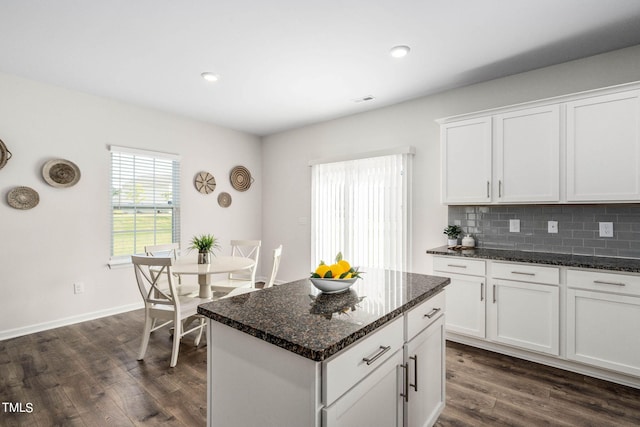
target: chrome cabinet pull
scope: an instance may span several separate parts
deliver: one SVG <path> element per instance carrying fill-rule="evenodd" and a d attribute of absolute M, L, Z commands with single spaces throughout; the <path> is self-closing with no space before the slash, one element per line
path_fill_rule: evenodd
<path fill-rule="evenodd" d="M 494 283 L 493 288 L 493 303 L 496 303 L 497 299 L 496 301 L 496 286 Z"/>
<path fill-rule="evenodd" d="M 480 292 L 481 296 L 480 294 L 480 301 L 484 301 L 484 283 L 481 283 Z"/>
<path fill-rule="evenodd" d="M 426 317 L 430 319 L 434 316 L 439 312 L 441 311 L 441 308 L 434 308 L 428 313 L 423 315 L 425 316 L 422 317 Z"/>
<path fill-rule="evenodd" d="M 594 283 L 597 284 L 613 285 L 618 286 L 626 286 L 626 284 L 621 282 L 613 282 L 597 280 L 594 280 Z"/>
<path fill-rule="evenodd" d="M 500 179 L 499 181 L 499 198 L 503 197 L 502 196 L 502 183 Z"/>
<path fill-rule="evenodd" d="M 373 363 L 384 354 L 388 351 L 390 350 L 391 346 L 380 346 L 378 352 L 374 355 L 370 357 L 366 357 L 362 359 L 367 365 L 371 365 Z"/>
<path fill-rule="evenodd" d="M 466 270 L 467 266 L 465 265 L 448 264 L 447 265 L 448 267 L 461 268 L 465 268 Z"/>
<path fill-rule="evenodd" d="M 487 198 L 490 198 L 490 181 L 487 181 Z"/>
<path fill-rule="evenodd" d="M 409 370 L 409 366 L 407 362 L 406 364 L 402 364 L 400 365 L 404 370 L 404 393 L 400 393 L 400 396 L 404 398 L 404 401 L 408 403 L 409 401 Z"/>
<path fill-rule="evenodd" d="M 530 276 L 535 276 L 535 273 L 528 272 L 512 271 L 511 270 L 511 274 L 525 275 Z"/>
<path fill-rule="evenodd" d="M 413 356 L 408 357 L 414 361 L 414 383 L 412 384 L 408 384 L 412 387 L 413 387 L 416 392 L 418 391 L 418 361 L 417 354 Z"/>

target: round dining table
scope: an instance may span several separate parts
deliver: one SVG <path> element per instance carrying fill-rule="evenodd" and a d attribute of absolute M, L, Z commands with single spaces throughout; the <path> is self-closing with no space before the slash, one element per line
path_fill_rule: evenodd
<path fill-rule="evenodd" d="M 211 257 L 211 262 L 207 264 L 198 264 L 196 258 L 184 256 L 177 259 L 174 263 L 171 268 L 172 273 L 178 275 L 198 275 L 199 293 L 199 298 L 211 298 L 212 295 L 210 277 L 214 274 L 228 273 L 252 268 L 255 264 L 254 260 L 250 258 L 231 256 L 215 256 Z"/>

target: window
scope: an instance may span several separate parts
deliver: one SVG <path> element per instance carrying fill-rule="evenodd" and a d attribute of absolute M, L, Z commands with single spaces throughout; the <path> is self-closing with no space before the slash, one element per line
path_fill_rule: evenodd
<path fill-rule="evenodd" d="M 320 260 L 330 263 L 339 251 L 355 266 L 408 271 L 410 236 L 410 210 L 409 203 L 412 148 L 408 147 L 383 155 L 377 152 L 375 156 L 353 160 L 324 162 L 312 162 L 312 268 Z"/>
<path fill-rule="evenodd" d="M 112 261 L 129 261 L 129 255 L 143 253 L 146 245 L 164 244 L 180 241 L 180 203 L 179 186 L 180 164 L 178 155 L 111 146 L 111 209 L 112 223 L 111 256 Z"/>

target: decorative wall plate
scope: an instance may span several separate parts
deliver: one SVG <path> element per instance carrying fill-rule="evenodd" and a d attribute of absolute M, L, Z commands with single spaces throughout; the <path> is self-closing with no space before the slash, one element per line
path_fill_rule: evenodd
<path fill-rule="evenodd" d="M 218 204 L 222 207 L 226 208 L 227 207 L 231 205 L 232 199 L 230 194 L 226 192 L 223 192 L 218 195 Z"/>
<path fill-rule="evenodd" d="M 253 180 L 249 171 L 246 167 L 242 166 L 236 166 L 231 170 L 230 175 L 230 180 L 233 188 L 239 191 L 245 191 L 251 187 Z"/>
<path fill-rule="evenodd" d="M 7 162 L 12 156 L 11 152 L 7 149 L 6 145 L 4 144 L 2 140 L 0 140 L 0 169 L 1 169 L 5 166 Z"/>
<path fill-rule="evenodd" d="M 196 174 L 194 181 L 195 188 L 202 194 L 208 194 L 214 191 L 216 186 L 216 182 L 214 177 L 210 173 L 202 171 Z"/>
<path fill-rule="evenodd" d="M 48 184 L 54 187 L 64 188 L 73 186 L 80 180 L 80 170 L 73 162 L 63 159 L 54 159 L 46 162 L 43 167 L 42 171 L 43 177 Z"/>
<path fill-rule="evenodd" d="M 39 194 L 32 188 L 23 186 L 19 186 L 14 188 L 10 190 L 7 196 L 7 200 L 9 205 L 14 208 L 24 210 L 30 209 L 36 206 L 39 202 Z"/>

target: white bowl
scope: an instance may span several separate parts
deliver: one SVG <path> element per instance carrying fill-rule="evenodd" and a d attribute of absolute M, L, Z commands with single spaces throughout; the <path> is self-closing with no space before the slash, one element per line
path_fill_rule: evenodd
<path fill-rule="evenodd" d="M 341 279 L 315 278 L 311 278 L 309 279 L 315 287 L 324 293 L 335 293 L 342 292 L 350 288 L 355 282 L 358 278 Z"/>

